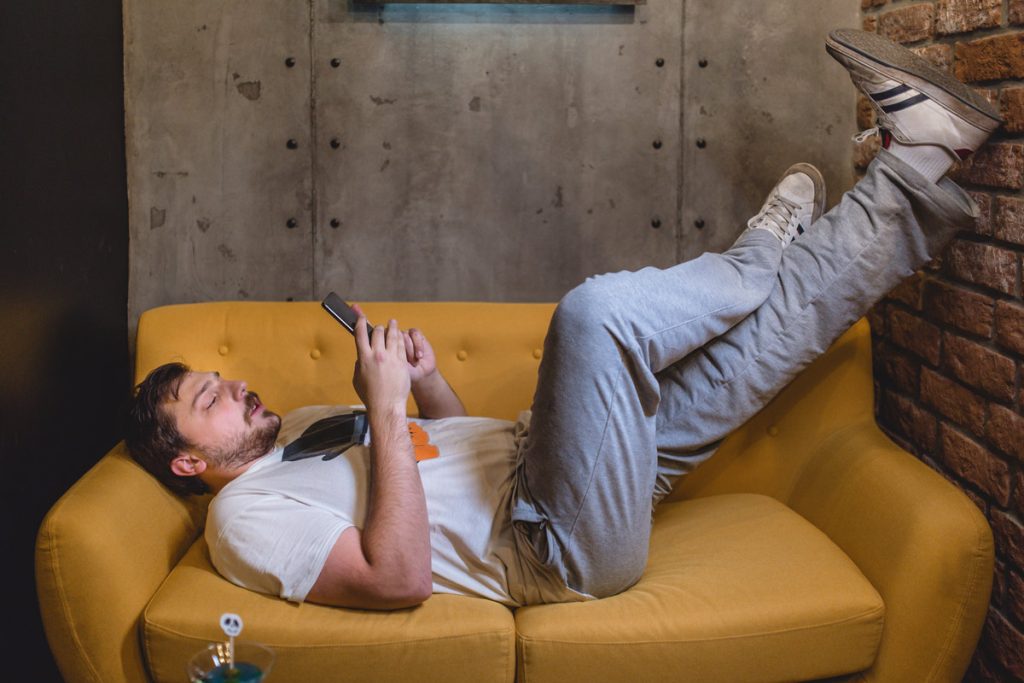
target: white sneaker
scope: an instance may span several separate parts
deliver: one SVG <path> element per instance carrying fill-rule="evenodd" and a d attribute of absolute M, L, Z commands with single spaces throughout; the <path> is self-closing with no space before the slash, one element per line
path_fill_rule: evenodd
<path fill-rule="evenodd" d="M 848 70 L 855 86 L 867 96 L 878 116 L 878 129 L 870 129 L 857 136 L 858 142 L 881 129 L 883 147 L 889 147 L 889 134 L 904 145 L 935 145 L 945 150 L 956 160 L 963 160 L 981 146 L 1002 122 L 1000 115 L 988 101 L 968 86 L 938 69 L 925 59 L 899 44 L 873 33 L 850 29 L 831 31 L 826 42 L 826 50 Z"/>
<path fill-rule="evenodd" d="M 825 195 L 825 183 L 820 171 L 812 165 L 805 163 L 798 163 L 787 169 L 782 178 L 772 190 L 758 213 L 747 222 L 748 230 L 761 229 L 769 231 L 779 239 L 785 248 L 791 243 L 817 220 L 824 211 Z"/>

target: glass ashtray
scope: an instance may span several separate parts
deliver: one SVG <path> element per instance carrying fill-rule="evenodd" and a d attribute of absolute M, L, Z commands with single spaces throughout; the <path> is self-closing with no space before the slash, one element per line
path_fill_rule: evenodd
<path fill-rule="evenodd" d="M 234 642 L 234 661 L 230 663 L 229 652 L 229 644 L 225 642 L 211 644 L 194 655 L 188 662 L 187 669 L 190 683 L 261 683 L 269 672 L 274 660 L 274 652 L 261 644 L 249 642 Z"/>

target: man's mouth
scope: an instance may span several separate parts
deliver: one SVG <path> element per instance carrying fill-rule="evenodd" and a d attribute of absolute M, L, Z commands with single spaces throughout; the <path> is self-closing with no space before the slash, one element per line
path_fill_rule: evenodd
<path fill-rule="evenodd" d="M 255 416 L 265 408 L 260 401 L 257 395 L 253 393 L 249 393 L 247 396 L 247 401 L 249 408 L 248 417 L 251 418 Z"/>

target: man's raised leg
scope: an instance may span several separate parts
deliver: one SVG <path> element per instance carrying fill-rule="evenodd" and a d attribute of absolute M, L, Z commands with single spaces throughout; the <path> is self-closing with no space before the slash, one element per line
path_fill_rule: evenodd
<path fill-rule="evenodd" d="M 784 247 L 822 212 L 824 183 L 814 167 L 799 165 L 790 170 L 734 245 L 723 254 L 708 254 L 667 269 L 648 268 L 593 277 L 566 295 L 556 309 L 546 339 L 527 444 L 520 454 L 513 521 L 520 547 L 570 588 L 582 594 L 601 596 L 617 593 L 637 581 L 646 563 L 650 525 L 650 500 L 657 465 L 655 427 L 660 391 L 656 374 L 747 317 L 772 292 Z"/>
<path fill-rule="evenodd" d="M 998 114 L 985 100 L 905 48 L 870 33 L 846 30 L 831 33 L 828 51 L 849 69 L 855 85 L 870 98 L 878 112 L 883 147 L 862 180 L 798 242 L 783 256 L 777 288 L 753 314 L 699 352 L 658 375 L 662 401 L 657 420 L 660 483 L 655 498 L 665 494 L 671 478 L 684 474 L 714 452 L 717 442 L 754 415 L 794 377 L 885 294 L 935 256 L 957 231 L 971 228 L 978 210 L 965 192 L 943 175 L 955 159 L 971 154 L 999 124 Z"/>

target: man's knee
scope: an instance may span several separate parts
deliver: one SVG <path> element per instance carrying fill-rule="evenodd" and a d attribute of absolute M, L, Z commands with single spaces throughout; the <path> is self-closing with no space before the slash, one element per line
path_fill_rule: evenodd
<path fill-rule="evenodd" d="M 559 329 L 577 331 L 603 327 L 614 315 L 613 299 L 607 291 L 609 274 L 589 278 L 564 295 L 557 307 L 552 320 L 552 326 Z"/>
<path fill-rule="evenodd" d="M 576 562 L 577 566 L 570 569 L 568 584 L 575 591 L 602 598 L 618 594 L 630 588 L 640 580 L 647 564 L 647 552 L 636 547 L 623 546 L 614 553 L 605 548 L 600 556 L 588 558 L 584 563 Z"/>

